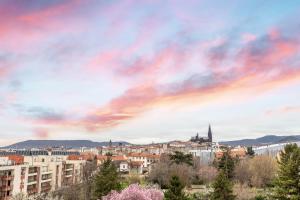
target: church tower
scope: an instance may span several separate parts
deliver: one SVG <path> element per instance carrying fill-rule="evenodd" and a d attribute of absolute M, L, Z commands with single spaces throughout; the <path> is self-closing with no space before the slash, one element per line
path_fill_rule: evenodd
<path fill-rule="evenodd" d="M 210 123 L 209 125 L 208 134 L 208 138 L 209 142 L 212 142 L 212 133 Z"/>

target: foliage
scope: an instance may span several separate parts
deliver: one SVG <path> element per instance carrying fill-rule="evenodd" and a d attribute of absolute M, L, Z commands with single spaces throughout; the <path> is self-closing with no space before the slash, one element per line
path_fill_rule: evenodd
<path fill-rule="evenodd" d="M 52 193 L 46 194 L 42 193 L 44 194 L 37 194 L 29 197 L 23 193 L 19 193 L 15 195 L 10 199 L 13 200 L 65 200 L 61 197 L 55 196 L 54 197 Z"/>
<path fill-rule="evenodd" d="M 225 175 L 226 176 L 230 179 L 232 179 L 234 177 L 234 173 L 235 161 L 231 156 L 230 154 L 230 150 L 228 148 L 227 151 L 224 152 L 219 162 L 218 163 L 218 169 L 223 171 Z"/>
<path fill-rule="evenodd" d="M 131 174 L 127 176 L 126 177 L 126 182 L 128 182 L 130 184 L 142 184 L 143 180 L 139 175 L 140 174 L 133 174 L 135 173 Z"/>
<path fill-rule="evenodd" d="M 95 176 L 94 183 L 94 188 L 93 193 L 95 198 L 100 198 L 108 194 L 113 190 L 117 190 L 118 192 L 121 188 L 119 172 L 118 174 L 117 169 L 110 158 L 108 158 L 100 167 L 98 174 Z"/>
<path fill-rule="evenodd" d="M 249 199 L 253 200 L 257 194 L 258 192 L 256 188 L 250 187 L 246 184 L 234 184 L 233 188 L 233 192 L 236 196 L 236 199 L 241 200 L 251 200 Z"/>
<path fill-rule="evenodd" d="M 185 194 L 183 190 L 184 189 L 184 185 L 183 184 L 180 180 L 178 176 L 172 176 L 172 178 L 171 178 L 168 190 L 165 193 L 165 200 L 187 200 L 188 198 Z"/>
<path fill-rule="evenodd" d="M 233 194 L 233 185 L 228 177 L 228 175 L 222 170 L 221 170 L 215 180 L 212 186 L 213 187 L 213 191 L 211 195 L 211 200 L 234 200 L 235 198 L 235 196 Z"/>
<path fill-rule="evenodd" d="M 188 200 L 210 200 L 209 195 L 210 194 L 198 193 L 194 193 L 192 194 L 191 194 L 188 196 Z"/>
<path fill-rule="evenodd" d="M 279 169 L 278 172 L 278 176 L 276 180 L 275 181 L 275 186 L 274 197 L 275 199 L 288 200 L 296 200 L 300 199 L 300 148 L 295 144 L 289 144 L 285 146 L 284 150 L 280 152 L 280 157 L 278 160 Z"/>
<path fill-rule="evenodd" d="M 255 196 L 254 200 L 266 200 L 267 198 L 263 195 L 259 195 Z"/>
<path fill-rule="evenodd" d="M 255 154 L 254 150 L 253 152 L 253 147 L 251 146 L 252 147 L 247 147 L 247 155 L 252 156 L 256 155 Z"/>
<path fill-rule="evenodd" d="M 163 195 L 162 191 L 154 188 L 142 188 L 137 184 L 132 184 L 127 188 L 123 190 L 119 193 L 115 191 L 112 192 L 106 196 L 101 199 L 105 200 L 161 200 L 163 199 Z"/>
<path fill-rule="evenodd" d="M 184 164 L 184 163 L 191 166 L 193 165 L 193 158 L 192 154 L 185 154 L 181 152 L 177 151 L 175 151 L 174 154 L 171 154 L 169 155 L 170 159 L 173 163 L 180 164 Z"/>

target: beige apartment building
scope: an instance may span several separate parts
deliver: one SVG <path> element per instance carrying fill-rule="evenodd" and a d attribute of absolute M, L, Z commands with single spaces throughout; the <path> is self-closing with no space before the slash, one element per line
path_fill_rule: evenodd
<path fill-rule="evenodd" d="M 55 152 L 39 151 L 36 152 L 28 151 L 19 152 L 12 152 L 13 156 L 8 154 L 12 154 L 0 152 L 4 155 L 0 155 L 0 200 L 9 200 L 13 196 L 22 193 L 29 196 L 40 193 L 47 193 L 55 190 L 59 188 L 64 187 L 81 182 L 83 173 L 83 167 L 85 163 L 85 160 L 68 160 L 68 156 L 75 152 L 67 152 L 59 151 Z"/>

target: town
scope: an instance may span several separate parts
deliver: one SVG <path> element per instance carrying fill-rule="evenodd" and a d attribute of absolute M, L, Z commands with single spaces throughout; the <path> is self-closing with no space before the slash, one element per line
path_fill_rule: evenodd
<path fill-rule="evenodd" d="M 239 159 L 245 159 L 249 153 L 249 148 L 241 146 L 231 147 L 224 145 L 219 145 L 218 142 L 214 142 L 211 126 L 209 126 L 207 136 L 201 137 L 198 133 L 188 141 L 173 141 L 166 143 L 142 145 L 124 145 L 121 143 L 113 146 L 111 140 L 108 146 L 101 146 L 93 148 L 82 147 L 78 149 L 64 149 L 64 147 L 57 148 L 37 149 L 1 149 L 0 154 L 0 200 L 8 200 L 17 195 L 22 194 L 28 197 L 33 197 L 40 194 L 45 194 L 63 189 L 81 183 L 87 174 L 84 171 L 87 164 L 92 162 L 95 163 L 95 170 L 105 162 L 109 157 L 117 168 L 117 171 L 125 177 L 133 174 L 142 177 L 148 177 L 155 166 L 161 159 L 165 155 L 171 155 L 180 152 L 184 155 L 188 154 L 192 155 L 197 165 L 204 166 L 211 166 L 215 160 L 222 158 L 226 148 L 229 148 L 231 157 Z M 250 148 L 253 155 L 264 155 L 276 158 L 283 149 L 286 143 L 254 147 Z"/>

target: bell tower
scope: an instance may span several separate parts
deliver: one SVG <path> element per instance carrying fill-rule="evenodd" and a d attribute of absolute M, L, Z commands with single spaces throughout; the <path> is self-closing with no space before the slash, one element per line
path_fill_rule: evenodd
<path fill-rule="evenodd" d="M 212 142 L 212 136 L 211 125 L 209 124 L 208 134 L 208 138 L 209 142 Z"/>

